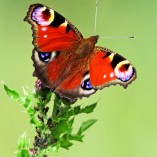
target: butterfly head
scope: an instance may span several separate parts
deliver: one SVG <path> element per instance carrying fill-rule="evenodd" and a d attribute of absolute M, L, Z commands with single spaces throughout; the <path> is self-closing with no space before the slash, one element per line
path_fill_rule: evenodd
<path fill-rule="evenodd" d="M 95 46 L 96 42 L 97 43 L 99 36 L 98 35 L 96 36 L 92 36 L 86 39 L 82 39 L 78 44 L 76 47 L 77 47 L 75 52 L 78 57 L 80 58 L 88 56 L 90 56 L 91 53 L 93 53 Z"/>
<path fill-rule="evenodd" d="M 96 36 L 90 36 L 92 37 L 88 38 L 89 41 L 95 44 L 96 44 L 99 38 L 99 35 L 94 35 Z"/>

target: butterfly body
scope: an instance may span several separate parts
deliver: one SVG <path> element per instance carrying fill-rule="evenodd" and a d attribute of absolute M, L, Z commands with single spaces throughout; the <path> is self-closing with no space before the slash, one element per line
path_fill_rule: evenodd
<path fill-rule="evenodd" d="M 65 97 L 73 101 L 79 98 L 90 95 L 96 92 L 97 89 L 101 89 L 107 86 L 114 84 L 119 84 L 125 87 L 130 83 L 136 78 L 136 71 L 130 62 L 123 57 L 116 53 L 108 49 L 96 46 L 95 45 L 98 39 L 98 36 L 92 36 L 85 39 L 75 26 L 71 24 L 68 20 L 55 11 L 43 5 L 39 4 L 35 4 L 30 6 L 29 10 L 25 19 L 27 21 L 32 25 L 33 35 L 33 43 L 35 47 L 33 51 L 32 58 L 34 62 L 35 71 L 33 75 L 40 79 L 43 84 L 57 93 L 62 97 Z"/>

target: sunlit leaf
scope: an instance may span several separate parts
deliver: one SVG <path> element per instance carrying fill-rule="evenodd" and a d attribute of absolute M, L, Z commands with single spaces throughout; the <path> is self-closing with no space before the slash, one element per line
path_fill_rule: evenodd
<path fill-rule="evenodd" d="M 97 104 L 98 103 L 94 103 L 94 104 L 87 106 L 79 111 L 81 112 L 79 113 L 85 113 L 89 114 L 89 113 L 93 112 L 93 111 L 95 108 Z"/>
<path fill-rule="evenodd" d="M 69 134 L 69 140 L 73 140 L 81 142 L 83 142 L 83 139 L 84 135 L 75 134 L 71 134 L 70 136 Z"/>
<path fill-rule="evenodd" d="M 52 146 L 51 146 L 47 149 L 52 153 L 57 154 L 60 147 L 60 143 L 58 142 L 56 145 Z"/>
<path fill-rule="evenodd" d="M 79 136 L 80 135 L 85 131 L 97 121 L 96 119 L 90 119 L 92 120 L 88 120 L 84 122 L 83 122 L 78 132 Z"/>
<path fill-rule="evenodd" d="M 25 108 L 28 108 L 32 102 L 30 98 L 27 96 L 23 98 L 23 103 L 25 104 L 23 104 Z"/>
<path fill-rule="evenodd" d="M 73 145 L 73 143 L 67 140 L 63 140 L 62 142 L 61 140 L 61 147 L 66 149 L 70 149 L 68 148 Z"/>
<path fill-rule="evenodd" d="M 18 146 L 17 157 L 30 157 L 29 152 L 30 143 L 28 142 L 27 141 L 26 137 L 26 133 L 23 133 L 19 138 L 18 142 Z"/>
<path fill-rule="evenodd" d="M 41 124 L 33 115 L 30 119 L 30 122 L 33 127 L 37 127 L 41 126 Z"/>
<path fill-rule="evenodd" d="M 31 106 L 28 106 L 26 110 L 29 115 L 31 116 L 35 114 L 35 112 L 34 108 L 30 105 Z"/>
<path fill-rule="evenodd" d="M 18 92 L 9 88 L 7 85 L 3 84 L 4 86 L 4 88 L 7 94 L 10 98 L 14 100 L 18 100 L 20 97 Z"/>
<path fill-rule="evenodd" d="M 29 153 L 27 149 L 23 149 L 21 152 L 21 157 L 30 157 Z"/>
<path fill-rule="evenodd" d="M 59 137 L 61 134 L 66 133 L 71 131 L 71 127 L 67 121 L 65 120 L 60 121 L 57 125 L 56 123 L 55 130 L 55 136 Z"/>

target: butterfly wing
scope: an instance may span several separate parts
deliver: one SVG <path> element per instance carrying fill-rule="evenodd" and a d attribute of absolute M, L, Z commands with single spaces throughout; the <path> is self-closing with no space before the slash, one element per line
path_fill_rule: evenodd
<path fill-rule="evenodd" d="M 76 70 L 77 68 L 73 70 L 73 75 L 71 75 L 65 80 L 56 88 L 56 92 L 61 94 L 60 95 L 66 96 L 65 95 L 72 100 L 75 100 L 76 98 L 83 97 L 87 97 L 92 94 L 96 92 L 97 89 L 101 89 L 108 86 L 113 85 L 119 84 L 126 88 L 132 81 L 136 79 L 136 70 L 130 62 L 120 55 L 106 48 L 100 47 L 95 47 L 95 48 L 90 60 L 89 56 L 83 60 L 81 62 L 75 62 L 78 67 L 83 65 L 83 63 L 87 63 L 87 67 L 83 70 L 80 71 Z"/>
<path fill-rule="evenodd" d="M 29 22 L 32 26 L 33 34 L 33 43 L 37 50 L 43 52 L 50 52 L 58 50 L 64 50 L 70 47 L 74 44 L 81 40 L 83 37 L 82 35 L 75 26 L 74 26 L 66 19 L 61 15 L 55 11 L 41 4 L 34 4 L 30 6 L 30 7 L 26 17 L 24 20 Z"/>
<path fill-rule="evenodd" d="M 75 68 L 78 61 L 75 59 L 75 55 L 73 54 L 73 50 L 76 46 L 83 38 L 82 34 L 78 30 L 75 26 L 74 26 L 66 19 L 61 15 L 55 11 L 43 5 L 39 4 L 34 4 L 30 6 L 30 7 L 25 20 L 29 22 L 32 26 L 33 34 L 33 43 L 35 47 L 33 51 L 32 58 L 34 62 L 35 71 L 33 75 L 40 79 L 42 83 L 46 86 L 50 88 L 62 96 L 70 98 L 74 100 L 78 97 L 80 84 L 82 80 L 82 76 L 86 70 L 79 71 L 78 68 Z M 76 71 L 73 74 L 72 71 Z"/>
<path fill-rule="evenodd" d="M 72 101 L 76 100 L 77 98 L 86 97 L 94 93 L 95 93 L 96 89 L 93 89 L 90 84 L 89 77 L 89 59 L 90 58 L 86 57 L 80 60 L 75 56 L 71 54 L 68 50 L 65 52 L 61 53 L 53 51 L 53 53 L 46 53 L 40 52 L 35 49 L 34 48 L 32 57 L 34 61 L 35 70 L 34 75 L 35 76 L 40 79 L 42 83 L 46 86 L 50 88 L 55 92 L 59 94 L 61 97 L 65 97 L 71 100 Z M 67 54 L 66 56 L 63 54 Z"/>
<path fill-rule="evenodd" d="M 128 84 L 130 84 L 136 77 L 136 71 L 132 64 L 130 62 L 120 55 L 108 49 L 100 47 L 95 47 L 94 52 L 94 54 L 91 60 L 89 66 L 90 71 L 90 81 L 93 88 L 97 89 L 101 89 L 107 86 L 112 85 L 119 84 L 126 88 Z"/>

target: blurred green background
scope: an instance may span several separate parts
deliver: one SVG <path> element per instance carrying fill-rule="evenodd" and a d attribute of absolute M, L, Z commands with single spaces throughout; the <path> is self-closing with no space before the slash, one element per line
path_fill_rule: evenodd
<path fill-rule="evenodd" d="M 100 100 L 93 114 L 89 115 L 84 115 L 77 118 L 77 123 L 81 123 L 84 119 L 95 118 L 99 121 L 87 131 L 84 139 L 84 143 L 77 143 L 68 151 L 61 149 L 57 157 L 83 157 L 87 156 L 94 157 L 100 156 L 107 157 L 153 157 L 157 156 L 157 72 L 156 68 L 157 64 L 157 0 L 99 0 L 97 27 L 96 34 L 103 36 L 135 36 L 135 39 L 125 39 L 121 38 L 117 39 L 112 38 L 108 39 L 100 39 L 97 45 L 103 46 L 113 50 L 124 56 L 132 62 L 137 69 L 138 79 L 134 82 L 125 90 L 119 86 L 112 87 L 101 90 L 89 98 L 85 98 L 77 103 L 85 102 L 87 104 Z M 31 54 L 33 48 L 32 41 L 32 32 L 30 26 L 22 20 L 26 15 L 29 5 L 35 3 L 42 3 L 54 9 L 63 15 L 73 23 L 82 33 L 86 37 L 93 35 L 94 31 L 95 0 L 28 0 L 30 1 L 22 0 L 18 1 L 12 0 L 0 0 L 0 80 L 2 80 L 10 87 L 22 92 L 22 86 L 32 89 L 36 79 L 32 77 L 33 67 L 32 65 Z M 34 133 L 30 126 L 28 117 L 24 111 L 23 107 L 12 101 L 6 95 L 0 84 L 0 157 L 14 157 L 17 146 L 18 137 L 25 131 L 26 131 L 32 142 Z"/>

